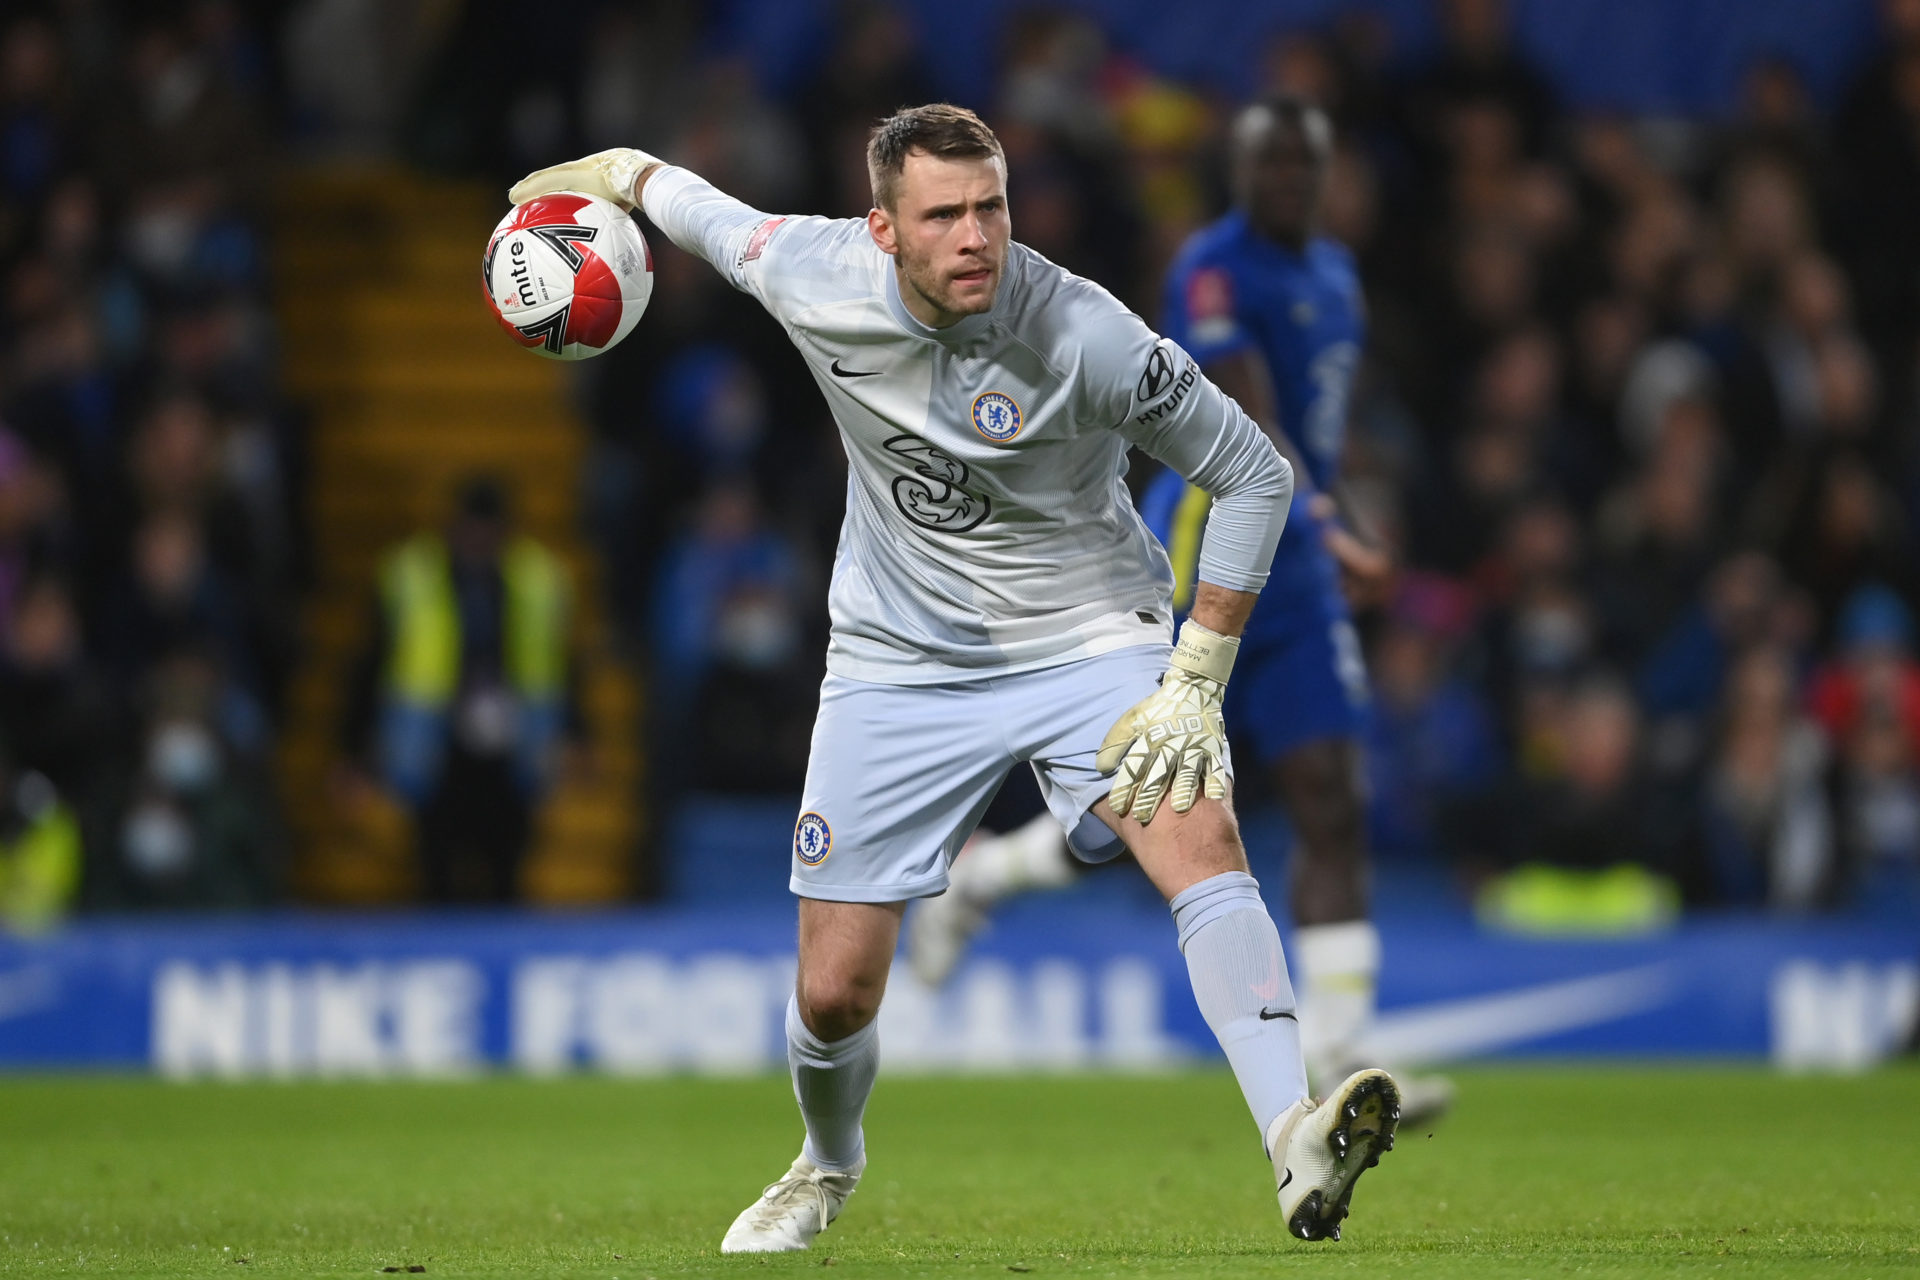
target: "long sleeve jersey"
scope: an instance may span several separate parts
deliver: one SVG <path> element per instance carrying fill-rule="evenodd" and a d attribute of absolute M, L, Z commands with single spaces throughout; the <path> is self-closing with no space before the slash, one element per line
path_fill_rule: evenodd
<path fill-rule="evenodd" d="M 765 305 L 804 357 L 839 427 L 849 465 L 846 511 L 830 585 L 828 671 L 851 679 L 888 684 L 936 684 L 1044 668 L 1170 636 L 1172 576 L 1166 555 L 1137 515 L 1124 483 L 1127 448 L 1135 444 L 1214 495 L 1199 560 L 1200 579 L 1244 592 L 1263 587 L 1293 491 L 1290 467 L 1252 420 L 1202 376 L 1196 363 L 1100 287 L 1012 243 L 992 309 L 937 330 L 918 322 L 902 301 L 892 259 L 874 244 L 865 220 L 768 215 L 727 196 L 687 170 L 669 166 L 653 173 L 644 190 L 644 212 L 673 240 Z"/>

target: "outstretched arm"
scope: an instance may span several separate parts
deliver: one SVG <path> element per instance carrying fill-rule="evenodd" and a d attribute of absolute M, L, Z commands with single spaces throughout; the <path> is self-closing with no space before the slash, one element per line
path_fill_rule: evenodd
<path fill-rule="evenodd" d="M 746 288 L 744 270 L 755 231 L 777 225 L 779 221 L 724 193 L 686 169 L 668 165 L 648 153 L 634 149 L 616 148 L 532 173 L 509 189 L 509 199 L 516 204 L 557 191 L 574 191 L 601 197 L 629 209 L 640 206 L 673 243 L 710 263 L 737 288 Z"/>

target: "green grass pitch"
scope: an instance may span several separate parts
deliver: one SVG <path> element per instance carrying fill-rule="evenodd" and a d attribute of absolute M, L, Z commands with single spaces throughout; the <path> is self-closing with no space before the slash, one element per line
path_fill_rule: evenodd
<path fill-rule="evenodd" d="M 1029 1076 L 951 1080 L 883 1077 L 867 1120 L 872 1166 L 844 1216 L 807 1254 L 723 1259 L 716 1248 L 727 1222 L 792 1159 L 800 1134 L 786 1080 L 481 1080 L 432 1084 L 171 1084 L 132 1078 L 0 1079 L 0 1275 L 372 1276 L 424 1266 L 426 1275 L 641 1277 L 812 1274 L 895 1276 L 1888 1276 L 1920 1272 L 1920 1072 L 1906 1068 L 1843 1080 L 1785 1079 L 1750 1068 L 1613 1069 L 1463 1069 L 1458 1110 L 1429 1133 L 1405 1130 L 1397 1150 L 1362 1180 L 1343 1243 L 1306 1245 L 1286 1237 L 1251 1123 L 1225 1071 L 1141 1077 Z"/>

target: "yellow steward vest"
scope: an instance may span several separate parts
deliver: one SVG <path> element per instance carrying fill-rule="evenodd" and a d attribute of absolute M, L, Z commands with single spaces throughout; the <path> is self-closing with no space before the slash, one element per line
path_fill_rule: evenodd
<path fill-rule="evenodd" d="M 393 639 L 385 670 L 388 694 L 414 706 L 442 708 L 451 700 L 459 681 L 461 645 L 460 624 L 446 545 L 438 535 L 424 534 L 404 542 L 386 557 L 381 573 L 381 592 Z M 521 536 L 510 540 L 503 557 L 504 605 L 504 662 L 510 687 L 529 701 L 550 701 L 560 698 L 566 675 L 566 642 L 570 591 L 566 572 L 557 557 L 531 538 Z"/>

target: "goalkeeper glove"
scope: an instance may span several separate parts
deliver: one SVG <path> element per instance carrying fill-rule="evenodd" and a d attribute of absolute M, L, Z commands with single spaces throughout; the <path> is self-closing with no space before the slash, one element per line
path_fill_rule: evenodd
<path fill-rule="evenodd" d="M 1190 619 L 1183 624 L 1168 669 L 1158 690 L 1127 711 L 1106 735 L 1095 761 L 1099 771 L 1116 779 L 1107 800 L 1117 815 L 1130 815 L 1143 824 L 1149 822 L 1168 792 L 1175 813 L 1189 812 L 1202 788 L 1210 799 L 1226 799 L 1226 746 L 1221 708 L 1225 685 L 1237 654 L 1239 640 L 1217 634 Z"/>
<path fill-rule="evenodd" d="M 628 148 L 612 148 L 569 162 L 537 170 L 513 185 L 508 194 L 510 202 L 517 205 L 540 196 L 557 192 L 577 192 L 604 198 L 630 210 L 637 204 L 633 185 L 642 171 L 663 162 L 646 152 Z"/>

